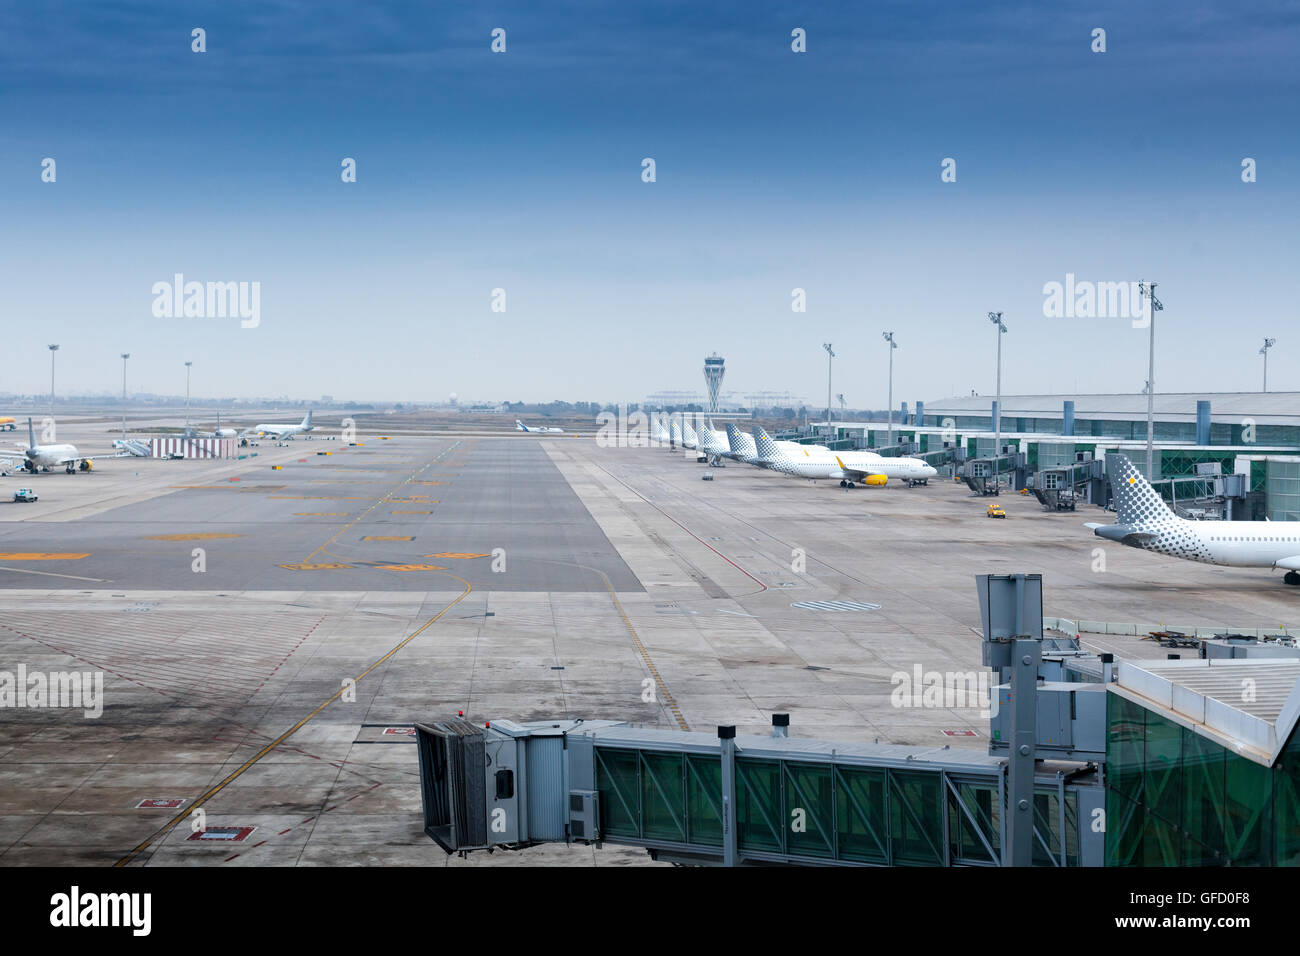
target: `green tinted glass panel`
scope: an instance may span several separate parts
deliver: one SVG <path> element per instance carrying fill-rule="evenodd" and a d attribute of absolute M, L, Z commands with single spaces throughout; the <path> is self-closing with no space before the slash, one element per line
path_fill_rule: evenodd
<path fill-rule="evenodd" d="M 1061 864 L 1060 823 L 1058 796 L 1056 792 L 1036 792 L 1033 797 L 1034 821 L 1035 832 L 1033 842 L 1033 862 L 1035 866 L 1052 866 Z"/>
<path fill-rule="evenodd" d="M 894 864 L 943 865 L 942 847 L 944 838 L 940 788 L 942 784 L 938 774 L 890 770 L 890 824 Z"/>
<path fill-rule="evenodd" d="M 1275 864 L 1279 866 L 1300 866 L 1300 734 L 1293 732 L 1292 737 L 1274 769 Z"/>
<path fill-rule="evenodd" d="M 781 795 L 781 768 L 779 762 L 771 761 L 736 759 L 736 786 L 737 840 L 739 848 L 778 851 L 783 850 L 784 822 Z"/>
<path fill-rule="evenodd" d="M 789 829 L 787 836 L 787 849 L 789 853 L 803 856 L 830 857 L 834 855 L 834 812 L 832 792 L 832 772 L 830 766 L 792 763 L 786 762 L 785 766 L 786 780 L 786 818 Z"/>
<path fill-rule="evenodd" d="M 712 846 L 722 846 L 722 831 L 721 808 L 722 804 L 721 769 L 719 758 L 697 755 L 686 755 L 686 779 L 688 842 Z"/>
<path fill-rule="evenodd" d="M 1232 865 L 1269 865 L 1271 854 L 1272 779 L 1270 769 L 1245 758 L 1225 751 L 1224 777 L 1226 854 Z"/>
<path fill-rule="evenodd" d="M 1145 756 L 1145 775 L 1143 801 L 1150 812 L 1154 813 L 1167 823 L 1177 825 L 1181 818 L 1181 797 L 1182 775 L 1181 755 L 1182 747 L 1182 727 L 1155 714 L 1148 712 L 1146 716 Z"/>
<path fill-rule="evenodd" d="M 951 856 L 956 862 L 997 863 L 1000 843 L 1000 819 L 996 788 L 959 782 L 956 786 L 957 795 L 948 794 L 951 850 Z"/>
<path fill-rule="evenodd" d="M 1222 865 L 1224 842 L 1224 786 L 1225 750 L 1211 740 L 1186 728 L 1182 728 L 1182 826 L 1187 842 L 1182 865 Z"/>
<path fill-rule="evenodd" d="M 642 827 L 644 837 L 682 842 L 686 840 L 684 782 L 682 777 L 683 755 L 641 752 Z"/>
<path fill-rule="evenodd" d="M 886 770 L 882 769 L 849 769 L 841 768 L 836 770 L 837 782 L 836 790 L 837 806 L 836 810 L 839 853 L 841 859 L 865 862 L 887 863 L 887 842 L 888 822 L 885 809 Z"/>
<path fill-rule="evenodd" d="M 1140 852 L 1142 845 L 1143 810 L 1137 802 L 1129 799 L 1111 787 L 1106 790 L 1105 865 L 1117 867 L 1137 866 L 1142 864 Z"/>
<path fill-rule="evenodd" d="M 1142 836 L 1142 850 L 1140 864 L 1147 867 L 1176 866 L 1180 864 L 1180 843 L 1175 827 L 1154 814 L 1146 812 Z"/>
<path fill-rule="evenodd" d="M 595 748 L 596 787 L 599 795 L 601 830 L 608 835 L 639 837 L 639 810 L 638 755 L 636 751 Z"/>
<path fill-rule="evenodd" d="M 1143 741 L 1145 730 L 1145 710 L 1138 705 L 1126 700 L 1115 693 L 1107 693 L 1107 761 L 1106 768 L 1108 785 L 1123 795 L 1135 800 L 1140 799 L 1143 775 L 1144 751 Z"/>

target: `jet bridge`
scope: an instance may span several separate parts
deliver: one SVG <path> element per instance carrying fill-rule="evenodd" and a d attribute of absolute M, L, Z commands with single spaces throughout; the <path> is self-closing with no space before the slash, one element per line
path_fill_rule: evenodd
<path fill-rule="evenodd" d="M 734 726 L 719 726 L 715 734 L 648 728 L 607 720 L 492 721 L 480 727 L 460 718 L 415 723 L 425 833 L 448 853 L 521 849 L 543 843 L 614 843 L 643 847 L 657 860 L 708 865 L 1100 866 L 1104 858 L 1104 836 L 1091 825 L 1104 805 L 1105 703 L 1113 662 L 1082 651 L 1076 639 L 1043 637 L 1041 574 L 977 575 L 984 639 L 983 664 L 992 672 L 970 672 L 939 692 L 960 691 L 963 697 L 940 705 L 982 707 L 991 732 L 988 752 L 789 737 L 789 715 L 773 714 L 771 736 L 738 735 Z"/>
<path fill-rule="evenodd" d="M 738 735 L 728 726 L 713 734 L 651 729 L 608 721 L 557 720 L 526 723 L 495 721 L 481 728 L 462 721 L 416 722 L 425 832 L 448 853 L 521 849 L 548 841 L 643 846 L 654 859 L 700 865 L 831 865 L 1004 866 L 1007 760 L 976 751 L 809 740 L 785 737 L 785 715 L 774 715 L 774 736 Z M 1087 823 L 1102 797 L 1095 771 L 1074 777 L 1045 763 L 1036 774 L 1033 788 L 1034 866 L 1101 865 L 1102 846 Z"/>

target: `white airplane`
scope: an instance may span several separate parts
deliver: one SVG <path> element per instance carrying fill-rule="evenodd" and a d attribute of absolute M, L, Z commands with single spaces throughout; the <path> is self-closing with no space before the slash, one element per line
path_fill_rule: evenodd
<path fill-rule="evenodd" d="M 1273 568 L 1286 571 L 1283 581 L 1289 585 L 1300 585 L 1300 521 L 1194 521 L 1178 517 L 1124 454 L 1107 454 L 1106 471 L 1110 477 L 1118 523 L 1111 525 L 1093 522 L 1084 524 L 1096 535 L 1129 546 L 1188 560 L 1225 566 Z"/>
<path fill-rule="evenodd" d="M 253 434 L 270 437 L 277 440 L 292 439 L 295 435 L 308 433 L 314 430 L 312 422 L 312 411 L 310 409 L 300 424 L 260 424 L 245 430 L 239 434 L 240 438 Z"/>
<path fill-rule="evenodd" d="M 23 460 L 23 468 L 32 473 L 39 471 L 48 471 L 61 465 L 68 474 L 73 474 L 78 468 L 83 471 L 91 471 L 91 462 L 97 458 L 124 457 L 124 452 L 109 456 L 89 456 L 81 455 L 75 446 L 69 443 L 38 445 L 35 440 L 32 419 L 28 418 L 29 444 L 25 449 L 0 449 L 0 455 L 21 456 Z"/>
<path fill-rule="evenodd" d="M 758 458 L 754 437 L 745 433 L 732 423 L 728 422 L 724 425 L 728 440 L 728 450 L 725 457 L 745 463 L 756 463 Z"/>
<path fill-rule="evenodd" d="M 937 470 L 920 459 L 909 457 L 883 457 L 871 452 L 849 451 L 810 453 L 805 446 L 799 446 L 804 455 L 785 453 L 780 449 L 760 426 L 755 440 L 761 463 L 768 468 L 788 474 L 810 479 L 824 478 L 839 479 L 841 487 L 852 488 L 858 484 L 869 485 L 884 485 L 890 477 L 910 482 L 923 482 L 937 475 Z"/>
<path fill-rule="evenodd" d="M 681 444 L 684 448 L 691 449 L 698 449 L 699 441 L 697 434 L 685 416 L 682 416 L 682 428 L 683 436 Z"/>
<path fill-rule="evenodd" d="M 679 417 L 674 414 L 669 421 L 670 447 L 675 448 L 678 446 L 684 446 L 684 434 L 681 425 L 681 421 Z"/>
<path fill-rule="evenodd" d="M 120 439 L 112 441 L 113 447 L 131 456 L 140 457 L 151 457 L 152 453 L 151 446 L 147 442 L 137 439 Z"/>
<path fill-rule="evenodd" d="M 672 437 L 669 431 L 664 427 L 662 416 L 657 413 L 653 413 L 650 418 L 650 434 L 652 443 L 656 445 L 670 444 L 672 441 Z"/>
<path fill-rule="evenodd" d="M 231 428 L 221 428 L 220 415 L 218 412 L 216 427 L 212 432 L 203 432 L 193 433 L 192 429 L 187 429 L 185 437 L 189 438 L 193 437 L 210 438 L 234 438 L 238 437 L 238 430 Z"/>
<path fill-rule="evenodd" d="M 756 442 L 760 436 L 770 442 L 780 453 L 794 457 L 802 456 L 807 457 L 830 454 L 829 448 L 822 445 L 802 444 L 794 441 L 772 439 L 761 426 L 756 426 L 754 435 Z M 872 457 L 881 457 L 871 452 L 861 452 L 860 454 Z"/>
<path fill-rule="evenodd" d="M 564 433 L 563 428 L 553 427 L 534 426 L 530 427 L 526 425 L 519 420 L 516 420 L 515 424 L 518 431 L 538 433 Z"/>
<path fill-rule="evenodd" d="M 699 431 L 697 435 L 699 450 L 715 460 L 729 453 L 730 448 L 726 433 L 713 428 L 711 419 Z"/>

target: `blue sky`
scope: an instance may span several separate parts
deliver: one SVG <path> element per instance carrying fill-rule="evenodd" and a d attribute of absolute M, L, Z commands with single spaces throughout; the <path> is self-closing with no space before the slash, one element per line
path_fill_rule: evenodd
<path fill-rule="evenodd" d="M 1146 334 L 1123 319 L 1045 319 L 1042 288 L 1046 281 L 1156 279 L 1161 287 L 1157 388 L 1190 392 L 1258 388 L 1262 336 L 1278 337 L 1269 362 L 1271 388 L 1300 388 L 1300 337 L 1295 268 L 1300 248 L 1300 3 L 613 3 L 481 4 L 111 3 L 0 4 L 0 202 L 10 362 L 0 392 L 48 389 L 48 342 L 60 342 L 59 381 L 87 390 L 120 388 L 120 351 L 131 351 L 131 389 L 183 392 L 185 359 L 193 359 L 195 395 L 383 398 L 637 401 L 653 390 L 702 387 L 702 357 L 715 349 L 728 359 L 728 390 L 789 389 L 818 403 L 825 392 L 824 340 L 836 344 L 836 386 L 852 407 L 883 407 L 887 356 L 880 331 L 896 330 L 895 400 L 993 391 L 992 309 L 1005 312 L 1004 392 L 1139 391 L 1146 376 Z M 151 286 L 179 272 L 199 281 L 260 281 L 261 325 L 250 330 L 229 319 L 155 319 Z M 340 182 L 342 157 L 357 159 L 358 182 Z M 790 52 L 792 28 L 807 30 L 808 53 Z M 1241 183 L 1242 157 L 1258 161 L 1258 182 Z M 808 312 L 791 313 L 791 288 L 807 290 Z M 507 53 L 490 53 L 492 28 L 507 30 Z M 191 28 L 207 30 L 207 53 L 191 53 Z M 57 160 L 57 183 L 40 182 L 42 158 Z M 957 160 L 957 183 L 940 182 L 942 158 Z M 657 183 L 641 182 L 641 159 L 656 159 Z M 1094 27 L 1107 30 L 1107 53 L 1090 51 Z M 507 312 L 489 309 L 496 287 L 506 289 Z"/>

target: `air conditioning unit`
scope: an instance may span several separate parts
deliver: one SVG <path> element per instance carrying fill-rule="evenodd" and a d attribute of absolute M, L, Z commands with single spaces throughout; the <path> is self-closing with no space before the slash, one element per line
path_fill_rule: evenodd
<path fill-rule="evenodd" d="M 600 839 L 599 820 L 599 804 L 597 792 L 593 790 L 570 790 L 569 795 L 569 819 L 568 823 L 570 840 L 578 842 L 592 842 Z"/>

